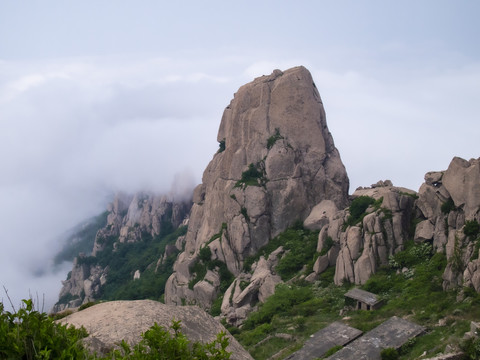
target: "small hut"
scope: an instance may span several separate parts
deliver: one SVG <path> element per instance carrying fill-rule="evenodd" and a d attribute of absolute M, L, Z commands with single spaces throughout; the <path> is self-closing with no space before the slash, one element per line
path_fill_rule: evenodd
<path fill-rule="evenodd" d="M 378 309 L 383 305 L 383 301 L 378 299 L 377 295 L 374 294 L 367 291 L 356 288 L 348 291 L 345 295 L 347 304 L 353 302 L 355 309 L 360 310 L 374 310 Z"/>

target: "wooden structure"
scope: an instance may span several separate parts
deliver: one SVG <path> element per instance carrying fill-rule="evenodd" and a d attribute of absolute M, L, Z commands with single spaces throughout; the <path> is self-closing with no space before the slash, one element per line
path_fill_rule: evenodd
<path fill-rule="evenodd" d="M 348 291 L 345 295 L 347 303 L 352 303 L 353 299 L 355 309 L 360 310 L 375 310 L 379 308 L 383 305 L 383 301 L 378 299 L 377 295 L 374 294 L 367 291 L 356 288 Z"/>

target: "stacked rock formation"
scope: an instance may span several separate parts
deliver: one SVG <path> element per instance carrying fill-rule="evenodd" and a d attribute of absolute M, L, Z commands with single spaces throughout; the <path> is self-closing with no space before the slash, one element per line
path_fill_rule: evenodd
<path fill-rule="evenodd" d="M 244 258 L 253 254 L 275 236 L 297 221 L 303 221 L 314 206 L 324 199 L 331 200 L 339 209 L 347 206 L 349 181 L 346 172 L 327 126 L 321 98 L 309 72 L 302 66 L 282 72 L 276 69 L 271 75 L 258 78 L 240 88 L 224 112 L 218 134 L 218 140 L 221 146 L 203 174 L 203 183 L 196 188 L 184 252 L 180 254 L 165 290 L 165 299 L 168 304 L 197 303 L 207 309 L 219 293 L 220 277 L 216 269 L 211 269 L 204 279 L 189 287 L 196 274 L 191 271 L 198 260 L 201 248 L 209 246 L 212 260 L 220 260 L 236 278 L 242 273 Z"/>
<path fill-rule="evenodd" d="M 324 201 L 317 205 L 304 223 L 305 227 L 314 230 L 320 230 L 317 250 L 320 254 L 313 268 L 314 272 L 306 280 L 312 280 L 330 266 L 336 266 L 334 281 L 339 285 L 346 281 L 351 283 L 362 284 L 382 265 L 387 265 L 390 256 L 404 249 L 404 244 L 407 240 L 411 217 L 413 216 L 414 202 L 417 194 L 413 191 L 405 188 L 394 187 L 391 182 L 387 180 L 378 182 L 370 187 L 357 189 L 353 194 L 352 198 L 367 197 L 372 198 L 376 202 L 365 209 L 365 213 L 358 223 L 348 225 L 349 209 L 337 210 L 332 202 Z"/>
<path fill-rule="evenodd" d="M 350 208 L 338 210 L 331 201 L 323 201 L 315 206 L 303 225 L 309 229 L 320 230 L 317 251 L 321 253 L 313 268 L 314 272 L 306 278 L 312 281 L 329 266 L 336 266 L 334 282 L 339 285 L 346 281 L 357 284 L 364 284 L 380 266 L 388 265 L 389 257 L 402 250 L 407 239 L 411 236 L 416 243 L 431 242 L 434 251 L 445 253 L 448 261 L 443 277 L 444 290 L 466 286 L 480 292 L 480 262 L 479 257 L 480 239 L 480 159 L 473 159 L 469 161 L 455 157 L 445 171 L 430 172 L 425 175 L 425 182 L 420 188 L 418 193 L 405 188 L 394 187 L 390 181 L 382 181 L 367 188 L 359 188 L 353 193 L 352 198 L 367 196 L 377 201 L 367 208 L 363 217 L 359 223 L 347 226 Z M 412 220 L 416 225 L 414 234 L 409 233 L 412 228 Z"/>
<path fill-rule="evenodd" d="M 417 203 L 423 221 L 418 224 L 415 235 L 416 241 L 431 241 L 437 251 L 445 252 L 449 261 L 443 276 L 444 281 L 443 285 L 445 289 L 461 286 L 470 286 L 480 292 L 480 268 L 478 240 L 478 222 L 480 218 L 480 159 L 473 159 L 469 161 L 455 157 L 450 164 L 447 170 L 440 172 L 430 172 L 425 175 L 425 183 L 421 186 Z M 472 224 L 475 231 L 468 231 L 467 223 Z"/>

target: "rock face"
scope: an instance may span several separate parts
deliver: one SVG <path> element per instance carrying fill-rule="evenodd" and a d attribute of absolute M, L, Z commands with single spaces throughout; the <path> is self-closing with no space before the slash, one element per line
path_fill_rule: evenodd
<path fill-rule="evenodd" d="M 360 224 L 351 226 L 340 234 L 340 251 L 336 262 L 335 283 L 340 284 L 346 281 L 357 284 L 364 284 L 373 273 L 382 265 L 388 265 L 388 257 L 404 249 L 404 244 L 408 238 L 408 232 L 414 201 L 415 192 L 407 189 L 388 186 L 358 190 L 352 195 L 357 196 L 369 196 L 378 201 L 377 205 L 367 209 L 366 214 Z"/>
<path fill-rule="evenodd" d="M 368 196 L 377 201 L 366 209 L 362 221 L 348 226 L 349 209 L 335 211 L 333 204 L 325 200 L 318 204 L 304 222 L 304 226 L 311 229 L 320 230 L 317 250 L 320 254 L 313 268 L 314 272 L 305 279 L 312 281 L 329 266 L 336 265 L 334 281 L 338 285 L 346 281 L 357 284 L 364 284 L 373 273 L 382 265 L 388 265 L 389 257 L 404 248 L 405 242 L 411 235 L 416 243 L 427 242 L 432 244 L 435 251 L 445 253 L 448 261 L 443 277 L 443 285 L 445 290 L 461 286 L 473 287 L 478 293 L 480 289 L 479 230 L 480 206 L 480 159 L 473 159 L 469 161 L 455 157 L 446 171 L 430 172 L 425 175 L 425 182 L 420 188 L 418 194 L 411 190 L 395 187 L 388 181 L 381 181 L 368 188 L 358 188 L 351 197 Z M 412 219 L 416 221 L 415 234 L 409 234 Z"/>
<path fill-rule="evenodd" d="M 191 202 L 175 201 L 168 197 L 143 192 L 132 195 L 128 195 L 120 193 L 116 195 L 114 200 L 108 207 L 107 225 L 97 232 L 91 255 L 81 254 L 75 258 L 72 270 L 67 279 L 62 282 L 63 286 L 59 295 L 59 301 L 51 311 L 56 312 L 69 308 L 77 307 L 88 302 L 97 300 L 101 294 L 102 287 L 108 282 L 109 267 L 99 265 L 91 259 L 110 246 L 114 250 L 119 243 L 131 243 L 143 241 L 147 241 L 160 235 L 164 232 L 178 227 L 187 218 Z M 159 259 L 160 263 L 170 255 L 181 250 L 181 245 L 179 250 L 167 247 Z M 138 270 L 131 274 L 132 278 L 140 279 L 142 273 Z"/>
<path fill-rule="evenodd" d="M 165 299 L 168 304 L 199 303 L 200 299 L 204 308 L 219 292 L 214 280 L 209 288 L 204 283 L 201 289 L 190 289 L 189 282 L 196 277 L 192 269 L 198 261 L 200 248 L 207 246 L 211 248 L 212 260 L 222 261 L 236 278 L 242 273 L 244 258 L 253 254 L 271 239 L 298 220 L 304 220 L 316 204 L 328 198 L 338 209 L 347 206 L 349 180 L 326 123 L 325 114 L 320 96 L 307 69 L 302 66 L 282 72 L 276 69 L 271 75 L 258 78 L 240 88 L 224 112 L 218 134 L 220 149 L 203 173 L 203 183 L 196 188 L 185 245 L 185 251 L 181 253 L 175 265 L 175 273 L 169 278 L 165 291 Z"/>
<path fill-rule="evenodd" d="M 305 227 L 316 230 L 320 230 L 317 250 L 320 254 L 313 268 L 314 272 L 306 278 L 311 281 L 330 266 L 336 265 L 334 281 L 339 285 L 346 281 L 357 284 L 363 284 L 381 265 L 387 265 L 389 256 L 403 249 L 404 244 L 408 237 L 408 231 L 413 210 L 414 201 L 416 196 L 414 191 L 403 188 L 395 187 L 388 181 L 381 181 L 369 188 L 362 188 L 355 191 L 351 198 L 368 197 L 376 201 L 366 209 L 363 217 L 358 223 L 347 225 L 350 214 L 349 209 L 337 210 L 329 201 L 323 201 L 316 206 L 304 223 Z"/>
<path fill-rule="evenodd" d="M 417 205 L 423 220 L 416 229 L 415 241 L 431 241 L 435 249 L 446 254 L 448 261 L 443 277 L 444 281 L 443 286 L 448 289 L 463 285 L 473 287 L 476 291 L 480 291 L 480 263 L 478 259 L 477 233 L 469 231 L 467 224 L 477 226 L 480 219 L 480 159 L 473 159 L 469 161 L 455 157 L 450 164 L 447 170 L 440 172 L 430 172 L 425 175 L 425 183 L 420 187 Z"/>
<path fill-rule="evenodd" d="M 282 282 L 280 276 L 275 273 L 275 267 L 278 263 L 279 258 L 283 253 L 283 248 L 280 247 L 269 255 L 268 260 L 262 256 L 259 261 L 254 264 L 253 270 L 253 274 L 246 272 L 240 274 L 232 283 L 225 293 L 223 299 L 221 309 L 221 315 L 229 324 L 237 326 L 241 325 L 244 320 L 251 311 L 255 309 L 255 305 L 259 302 L 263 303 L 269 296 L 274 294 L 276 285 Z"/>
<path fill-rule="evenodd" d="M 178 307 L 170 306 L 150 300 L 138 300 L 136 301 L 117 301 L 102 303 L 72 314 L 60 320 L 58 322 L 79 327 L 84 326 L 89 335 L 85 342 L 92 351 L 103 354 L 116 347 L 123 340 L 132 345 L 140 341 L 140 335 L 156 323 L 167 330 L 171 325 L 172 319 L 181 321 L 181 330 L 190 341 L 206 343 L 216 339 L 216 335 L 222 331 L 226 333 L 229 339 L 228 351 L 232 353 L 231 358 L 241 360 L 253 359 L 248 353 L 228 332 L 221 324 L 199 308 L 194 306 Z"/>

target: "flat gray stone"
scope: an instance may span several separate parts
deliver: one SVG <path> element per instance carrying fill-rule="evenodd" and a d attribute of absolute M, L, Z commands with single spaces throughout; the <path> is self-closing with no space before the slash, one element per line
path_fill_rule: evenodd
<path fill-rule="evenodd" d="M 334 360 L 372 360 L 381 359 L 380 354 L 383 349 L 388 348 L 393 348 L 397 349 L 410 339 L 419 335 L 425 331 L 423 327 L 398 317 L 394 316 L 380 325 L 370 331 L 363 336 L 357 339 L 327 359 Z"/>
<path fill-rule="evenodd" d="M 335 322 L 312 335 L 310 339 L 306 341 L 302 348 L 285 359 L 292 360 L 305 360 L 316 359 L 322 356 L 333 347 L 339 345 L 344 346 L 360 336 L 363 332 L 361 331 L 339 322 Z"/>

